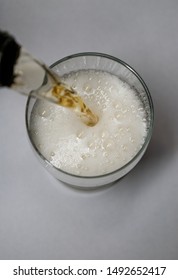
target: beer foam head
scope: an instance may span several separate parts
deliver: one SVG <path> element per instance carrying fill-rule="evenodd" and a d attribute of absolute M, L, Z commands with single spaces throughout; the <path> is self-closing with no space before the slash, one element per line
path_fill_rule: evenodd
<path fill-rule="evenodd" d="M 33 140 L 42 155 L 56 167 L 69 173 L 84 176 L 95 176 L 105 174 L 121 168 L 135 156 L 143 145 L 147 132 L 147 128 L 144 107 L 136 92 L 127 84 L 115 76 L 106 72 L 91 70 L 81 70 L 63 76 L 63 81 L 75 89 L 82 98 L 85 103 L 98 115 L 99 119 L 98 123 L 92 127 L 86 126 L 72 110 L 40 100 L 36 101 L 32 113 L 30 127 Z"/>

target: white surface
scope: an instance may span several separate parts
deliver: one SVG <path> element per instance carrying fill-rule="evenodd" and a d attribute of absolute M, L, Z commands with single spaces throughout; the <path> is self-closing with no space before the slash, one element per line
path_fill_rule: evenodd
<path fill-rule="evenodd" d="M 177 126 L 178 112 L 177 108 L 178 100 L 178 72 L 177 59 L 178 53 L 177 18 L 178 2 L 173 0 L 159 0 L 155 1 L 137 0 L 99 0 L 77 0 L 71 1 L 67 0 L 55 1 L 0 0 L 0 28 L 10 31 L 29 51 L 49 64 L 67 55 L 83 51 L 96 51 L 111 54 L 127 62 L 142 76 L 149 88 L 152 96 L 155 108 L 155 127 L 152 140 L 144 157 L 134 170 L 111 188 L 90 192 L 76 191 L 57 181 L 47 173 L 34 156 L 27 139 L 24 119 L 26 98 L 6 89 L 0 90 L 0 204 L 0 259 L 7 259 L 178 259 L 178 251 L 178 137 Z"/>

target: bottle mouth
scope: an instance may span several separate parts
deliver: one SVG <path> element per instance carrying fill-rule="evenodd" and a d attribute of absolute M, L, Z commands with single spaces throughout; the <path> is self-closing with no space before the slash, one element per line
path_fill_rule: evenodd
<path fill-rule="evenodd" d="M 1 32 L 0 30 L 0 85 L 2 86 L 6 86 L 10 87 L 13 83 L 14 77 L 14 67 L 19 56 L 21 46 L 17 43 L 13 37 L 6 32 Z"/>

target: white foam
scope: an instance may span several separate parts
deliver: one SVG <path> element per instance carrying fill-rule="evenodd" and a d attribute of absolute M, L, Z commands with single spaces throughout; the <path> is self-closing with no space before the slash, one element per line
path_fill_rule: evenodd
<path fill-rule="evenodd" d="M 99 175 L 113 171 L 123 166 L 135 156 L 144 142 L 146 134 L 146 128 L 145 111 L 143 106 L 135 91 L 115 76 L 105 72 L 90 70 L 82 70 L 63 77 L 64 82 L 70 85 L 75 85 L 75 89 L 82 97 L 84 101 L 99 117 L 99 122 L 93 127 L 86 126 L 75 114 L 72 110 L 51 104 L 45 101 L 39 100 L 35 103 L 31 117 L 31 128 L 33 140 L 43 156 L 55 166 L 69 173 L 86 176 L 94 176 Z"/>

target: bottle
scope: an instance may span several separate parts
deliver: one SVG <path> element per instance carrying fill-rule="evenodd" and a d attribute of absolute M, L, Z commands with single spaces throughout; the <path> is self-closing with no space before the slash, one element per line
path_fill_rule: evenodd
<path fill-rule="evenodd" d="M 88 107 L 74 89 L 63 83 L 61 81 L 60 77 L 43 63 L 36 59 L 22 47 L 20 45 L 11 35 L 6 32 L 0 31 L 0 85 L 1 87 L 5 86 L 14 89 L 14 90 L 26 95 L 30 95 L 40 99 L 44 99 L 62 106 L 67 107 L 72 109 L 79 115 L 83 122 L 89 126 L 94 126 L 98 122 L 98 118 Z"/>

